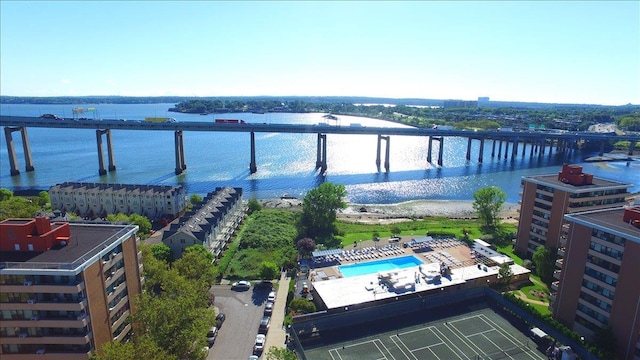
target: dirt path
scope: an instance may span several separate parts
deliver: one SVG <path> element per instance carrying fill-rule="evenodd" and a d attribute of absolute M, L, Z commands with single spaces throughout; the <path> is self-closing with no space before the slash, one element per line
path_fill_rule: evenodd
<path fill-rule="evenodd" d="M 549 306 L 549 304 L 550 303 L 537 300 L 534 300 L 529 298 L 520 290 L 512 292 L 513 294 L 522 300 L 529 303 L 545 306 Z"/>

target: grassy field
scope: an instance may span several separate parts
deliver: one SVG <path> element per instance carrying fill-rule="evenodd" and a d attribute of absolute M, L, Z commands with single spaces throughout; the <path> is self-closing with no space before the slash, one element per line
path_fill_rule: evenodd
<path fill-rule="evenodd" d="M 392 229 L 397 227 L 400 231 L 400 235 L 406 236 L 411 235 L 417 237 L 430 235 L 449 236 L 460 238 L 467 234 L 471 238 L 478 238 L 482 236 L 481 225 L 479 221 L 475 219 L 466 220 L 464 219 L 451 219 L 440 217 L 430 217 L 421 219 L 386 225 L 377 225 L 354 223 L 338 221 L 337 226 L 341 235 L 340 238 L 343 246 L 347 246 L 360 241 L 372 240 L 376 231 L 381 239 L 389 238 L 392 234 Z M 511 231 L 515 232 L 516 228 L 514 225 L 506 224 L 504 226 Z"/>

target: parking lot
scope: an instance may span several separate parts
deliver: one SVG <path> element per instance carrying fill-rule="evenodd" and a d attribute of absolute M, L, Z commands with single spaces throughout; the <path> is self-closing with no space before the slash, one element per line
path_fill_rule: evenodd
<path fill-rule="evenodd" d="M 226 315 L 226 320 L 221 327 L 215 342 L 211 348 L 207 359 L 236 359 L 241 360 L 246 359 L 253 354 L 253 348 L 260 322 L 270 289 L 266 288 L 256 288 L 252 286 L 249 290 L 239 291 L 231 290 L 231 285 L 213 285 L 210 291 L 215 295 L 215 306 Z"/>

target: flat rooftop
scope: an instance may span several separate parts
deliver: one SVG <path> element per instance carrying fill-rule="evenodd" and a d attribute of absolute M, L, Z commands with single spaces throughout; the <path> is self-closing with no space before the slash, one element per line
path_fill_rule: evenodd
<path fill-rule="evenodd" d="M 620 182 L 593 177 L 592 184 L 584 185 L 575 185 L 564 183 L 558 179 L 558 173 L 554 174 L 527 176 L 523 177 L 523 178 L 533 182 L 546 184 L 565 191 L 575 193 L 588 191 L 592 191 L 596 189 L 615 188 L 628 188 L 634 185 Z"/>
<path fill-rule="evenodd" d="M 623 219 L 625 208 L 621 206 L 621 208 L 592 211 L 578 213 L 574 213 L 570 215 L 565 215 L 565 218 L 570 221 L 586 226 L 598 229 L 610 233 L 614 233 L 629 240 L 640 243 L 640 228 L 635 227 L 624 221 Z"/>
<path fill-rule="evenodd" d="M 484 284 L 496 281 L 500 264 L 506 262 L 505 256 L 494 251 L 480 243 L 476 243 L 473 250 L 478 254 L 471 258 L 471 249 L 465 244 L 445 240 L 441 245 L 448 246 L 445 251 L 435 242 L 433 250 L 422 252 L 415 252 L 407 247 L 398 257 L 411 255 L 419 259 L 423 264 L 409 267 L 357 276 L 342 277 L 338 265 L 332 265 L 324 267 L 316 267 L 312 273 L 327 275 L 326 280 L 317 280 L 311 282 L 312 287 L 328 309 L 344 308 L 353 305 L 409 295 L 429 291 L 438 291 L 447 287 L 473 282 L 477 284 Z M 440 273 L 440 267 L 444 258 L 435 255 L 444 253 L 450 255 L 450 276 L 441 276 L 439 281 L 434 281 L 433 277 Z M 514 276 L 531 272 L 525 268 L 514 264 L 510 265 Z M 483 263 L 483 258 L 488 258 L 494 261 L 494 266 L 489 266 Z M 390 278 L 394 280 L 391 282 L 398 285 L 394 288 L 388 287 Z M 378 259 L 358 261 L 364 263 Z M 318 279 L 317 275 L 311 279 Z"/>
<path fill-rule="evenodd" d="M 55 247 L 45 252 L 13 251 L 6 251 L 0 252 L 0 269 L 12 268 L 29 269 L 62 269 L 69 270 L 74 269 L 117 241 L 121 241 L 124 236 L 135 229 L 136 225 L 91 224 L 80 224 L 70 223 L 70 229 L 71 235 L 69 244 L 65 246 Z"/>

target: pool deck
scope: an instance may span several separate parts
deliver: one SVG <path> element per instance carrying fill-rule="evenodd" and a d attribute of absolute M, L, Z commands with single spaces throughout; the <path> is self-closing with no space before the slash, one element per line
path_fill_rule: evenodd
<path fill-rule="evenodd" d="M 499 267 L 482 265 L 481 257 L 477 258 L 473 251 L 464 243 L 454 240 L 438 240 L 429 243 L 429 247 L 415 248 L 403 248 L 401 243 L 412 240 L 408 237 L 399 242 L 387 245 L 385 240 L 378 243 L 364 243 L 355 250 L 360 249 L 356 257 L 347 256 L 331 263 L 313 265 L 310 274 L 311 285 L 328 309 L 345 308 L 352 305 L 392 298 L 423 291 L 431 291 L 455 285 L 472 283 L 483 284 L 496 281 Z M 366 262 L 406 256 L 413 255 L 424 263 L 423 265 L 357 276 L 343 277 L 338 269 L 340 265 Z M 440 267 L 444 262 L 450 269 L 450 276 L 441 276 L 440 281 L 434 281 L 433 276 L 440 273 Z M 379 248 L 385 247 L 394 251 L 376 251 L 376 245 Z"/>

